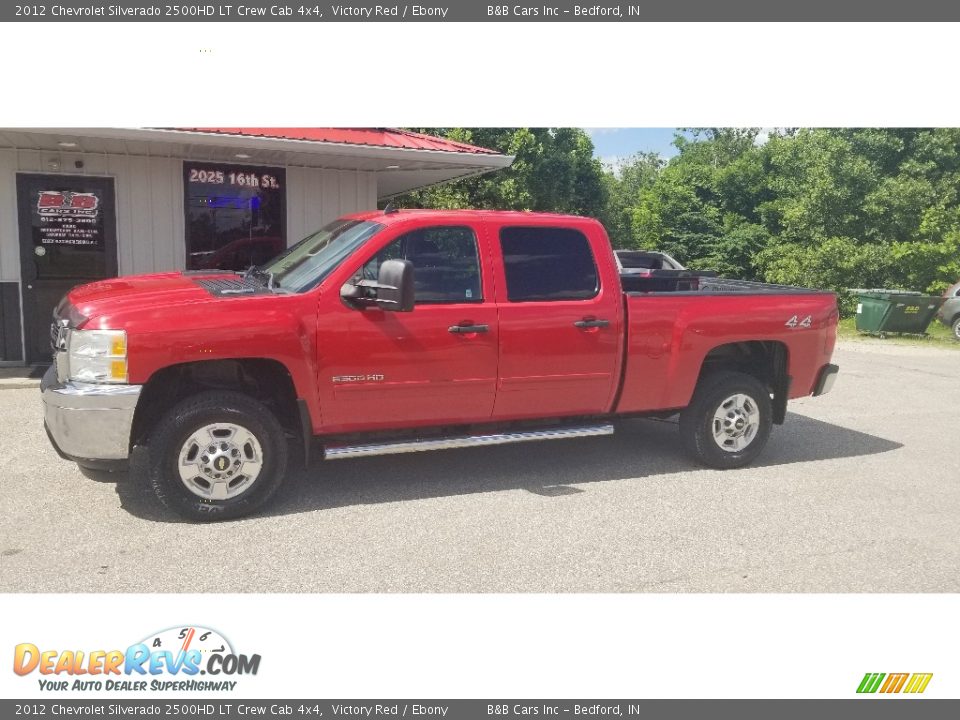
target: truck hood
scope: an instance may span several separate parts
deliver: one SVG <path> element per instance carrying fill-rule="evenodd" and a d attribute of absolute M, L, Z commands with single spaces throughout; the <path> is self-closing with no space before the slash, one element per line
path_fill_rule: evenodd
<path fill-rule="evenodd" d="M 69 292 L 66 298 L 80 314 L 89 319 L 146 309 L 155 309 L 187 304 L 211 302 L 216 298 L 197 281 L 205 279 L 233 279 L 237 277 L 233 272 L 213 271 L 208 273 L 196 273 L 170 272 L 108 279 L 76 287 Z"/>

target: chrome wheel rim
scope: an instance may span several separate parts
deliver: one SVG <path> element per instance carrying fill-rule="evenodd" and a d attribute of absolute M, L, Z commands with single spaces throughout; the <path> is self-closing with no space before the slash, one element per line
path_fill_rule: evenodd
<path fill-rule="evenodd" d="M 743 394 L 736 394 L 729 397 L 720 404 L 714 415 L 712 423 L 712 435 L 715 442 L 722 450 L 732 453 L 742 451 L 751 444 L 756 437 L 760 423 L 760 413 L 758 405 L 750 396 Z"/>
<path fill-rule="evenodd" d="M 243 426 L 231 423 L 212 423 L 199 428 L 189 435 L 180 451 L 178 464 L 179 476 L 185 487 L 193 494 L 207 500 L 228 500 L 243 494 L 255 483 L 263 467 L 263 455 L 261 446 L 255 435 Z"/>

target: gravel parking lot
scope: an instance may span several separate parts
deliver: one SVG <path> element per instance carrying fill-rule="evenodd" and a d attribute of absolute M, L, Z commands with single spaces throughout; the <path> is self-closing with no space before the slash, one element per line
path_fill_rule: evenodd
<path fill-rule="evenodd" d="M 724 473 L 695 466 L 681 451 L 675 425 L 657 421 L 630 421 L 613 437 L 320 463 L 294 473 L 265 514 L 233 522 L 207 525 L 186 524 L 156 511 L 137 476 L 82 472 L 57 457 L 42 431 L 39 392 L 33 389 L 0 390 L 0 501 L 0 592 L 250 591 L 273 592 L 726 592 L 960 592 L 960 353 L 936 348 L 846 342 L 835 353 L 842 372 L 832 395 L 793 402 L 786 424 L 775 429 L 757 467 Z"/>

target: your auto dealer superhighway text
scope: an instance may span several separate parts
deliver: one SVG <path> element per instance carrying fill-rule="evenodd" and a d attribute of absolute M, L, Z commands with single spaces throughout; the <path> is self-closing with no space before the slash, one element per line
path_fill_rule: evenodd
<path fill-rule="evenodd" d="M 39 16 L 46 15 L 49 9 L 49 15 L 60 18 L 119 17 L 156 16 L 177 17 L 278 17 L 304 15 L 316 18 L 324 16 L 319 6 L 311 5 L 312 0 L 308 0 L 305 4 L 251 6 L 245 5 L 166 4 L 140 7 L 126 7 L 118 5 L 92 5 L 69 7 L 57 4 L 46 6 L 30 6 L 31 12 L 25 14 Z M 380 17 L 409 18 L 446 18 L 449 7 L 414 5 L 377 5 L 366 7 L 343 5 L 328 5 L 334 17 L 376 18 Z"/>

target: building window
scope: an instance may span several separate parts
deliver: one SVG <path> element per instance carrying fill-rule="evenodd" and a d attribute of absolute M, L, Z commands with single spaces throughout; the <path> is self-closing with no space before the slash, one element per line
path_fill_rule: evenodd
<path fill-rule="evenodd" d="M 595 297 L 599 289 L 597 272 L 589 242 L 581 232 L 571 229 L 544 226 L 540 227 L 506 227 L 501 230 L 500 239 L 505 268 L 508 298 L 512 302 L 536 301 L 581 300 Z"/>
<path fill-rule="evenodd" d="M 190 270 L 244 270 L 252 265 L 261 265 L 286 249 L 285 222 L 285 172 L 283 168 L 187 162 L 184 166 L 186 229 L 186 267 Z"/>

